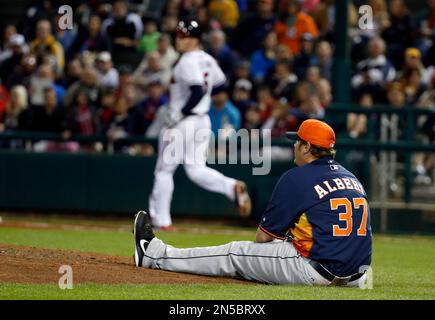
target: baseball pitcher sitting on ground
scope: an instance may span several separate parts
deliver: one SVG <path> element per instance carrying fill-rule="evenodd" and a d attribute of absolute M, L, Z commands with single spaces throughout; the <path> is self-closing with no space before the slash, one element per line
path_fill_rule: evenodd
<path fill-rule="evenodd" d="M 283 174 L 277 184 L 258 228 L 255 242 L 245 241 L 232 242 L 221 246 L 178 249 L 164 243 L 153 234 L 148 214 L 142 210 L 137 213 L 134 224 L 135 258 L 135 266 L 204 275 L 239 277 L 264 283 L 275 284 L 337 285 L 356 286 L 368 276 L 364 271 L 371 264 L 372 242 L 372 235 L 370 223 L 370 210 L 366 193 L 357 178 L 333 159 L 335 155 L 335 135 L 333 130 L 327 123 L 311 119 L 303 122 L 298 131 L 286 135 L 295 142 L 295 163 L 298 167 L 289 170 Z"/>

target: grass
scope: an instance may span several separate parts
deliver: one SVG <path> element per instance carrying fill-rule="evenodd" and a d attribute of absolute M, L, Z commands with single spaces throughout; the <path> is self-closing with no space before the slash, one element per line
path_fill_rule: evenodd
<path fill-rule="evenodd" d="M 272 286 L 260 285 L 248 286 L 239 284 L 225 285 L 212 284 L 178 285 L 108 285 L 86 284 L 76 285 L 73 290 L 60 290 L 56 284 L 39 285 L 4 283 L 0 283 L 0 299 L 172 299 L 189 299 L 193 300 L 210 299 L 246 300 L 257 299 L 264 300 L 295 299 L 435 299 L 435 237 L 405 236 L 374 236 L 373 259 L 374 290 L 364 290 L 349 288 L 289 286 Z M 125 256 L 132 256 L 132 235 L 125 231 L 58 230 L 42 229 L 4 228 L 0 229 L 0 243 L 4 243 L 49 248 L 69 249 Z M 178 232 L 157 234 L 161 239 L 178 247 L 186 247 L 222 244 L 234 240 L 252 240 L 256 231 L 244 228 L 238 229 L 211 228 L 209 233 L 196 233 Z"/>

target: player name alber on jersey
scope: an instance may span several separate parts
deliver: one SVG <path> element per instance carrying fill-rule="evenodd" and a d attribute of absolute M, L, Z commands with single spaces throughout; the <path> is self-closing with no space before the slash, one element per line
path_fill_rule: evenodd
<path fill-rule="evenodd" d="M 356 179 L 350 178 L 337 178 L 339 177 L 323 181 L 323 183 L 315 185 L 314 188 L 320 199 L 329 194 L 338 190 L 355 190 L 359 192 L 364 195 L 366 195 L 364 189 L 360 183 Z"/>

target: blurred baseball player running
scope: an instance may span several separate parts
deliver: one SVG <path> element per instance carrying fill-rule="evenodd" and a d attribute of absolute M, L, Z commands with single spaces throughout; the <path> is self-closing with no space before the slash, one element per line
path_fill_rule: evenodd
<path fill-rule="evenodd" d="M 200 139 L 196 134 L 199 130 L 210 130 L 211 126 L 208 114 L 212 95 L 224 89 L 226 78 L 216 61 L 208 54 L 200 49 L 200 43 L 201 31 L 196 21 L 180 21 L 177 27 L 176 48 L 182 54 L 179 60 L 173 68 L 170 89 L 170 100 L 164 126 L 159 137 L 159 153 L 154 175 L 154 183 L 152 192 L 149 199 L 149 208 L 153 226 L 162 229 L 167 229 L 171 227 L 172 223 L 170 212 L 170 205 L 174 188 L 173 175 L 178 165 L 182 163 L 188 177 L 199 186 L 207 190 L 223 194 L 236 203 L 241 216 L 248 216 L 251 211 L 251 204 L 245 183 L 225 176 L 218 172 L 206 166 L 206 153 L 209 143 L 210 135 L 208 134 Z M 175 141 L 184 147 L 183 155 L 172 155 L 170 160 L 165 150 L 170 142 L 168 138 L 175 130 L 182 135 L 182 141 Z"/>
<path fill-rule="evenodd" d="M 142 210 L 136 216 L 134 225 L 135 257 L 135 266 L 206 275 L 238 277 L 265 283 L 278 284 L 333 285 L 359 286 L 360 282 L 365 283 L 367 276 L 365 272 L 371 264 L 372 244 L 372 235 L 370 221 L 370 210 L 366 193 L 357 178 L 334 160 L 335 152 L 334 148 L 335 136 L 333 129 L 324 122 L 309 119 L 303 122 L 298 132 L 289 133 L 288 137 L 295 141 L 295 162 L 297 167 L 289 170 L 282 175 L 275 188 L 258 228 L 255 242 L 239 241 L 220 246 L 184 249 L 178 249 L 164 243 L 153 234 L 148 215 Z"/>

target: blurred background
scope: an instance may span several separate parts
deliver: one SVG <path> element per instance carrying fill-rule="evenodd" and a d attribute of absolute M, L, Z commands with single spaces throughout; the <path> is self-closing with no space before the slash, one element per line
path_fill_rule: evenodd
<path fill-rule="evenodd" d="M 162 123 L 160 116 L 167 106 L 171 68 L 179 56 L 174 47 L 175 28 L 179 19 L 196 19 L 203 30 L 203 48 L 217 60 L 227 77 L 227 90 L 214 97 L 210 111 L 213 131 L 244 128 L 250 132 L 252 141 L 261 141 L 263 132 L 272 138 L 272 170 L 268 176 L 252 176 L 252 164 L 231 165 L 227 164 L 211 165 L 221 172 L 246 181 L 253 200 L 252 224 L 258 222 L 279 176 L 293 165 L 291 145 L 281 137 L 286 131 L 297 130 L 301 122 L 309 118 L 322 119 L 333 126 L 337 134 L 337 159 L 360 179 L 369 194 L 373 213 L 373 226 L 376 231 L 421 233 L 435 232 L 435 47 L 435 0 L 339 0 L 191 0 L 67 1 L 73 10 L 72 29 L 63 30 L 58 25 L 63 16 L 57 12 L 63 1 L 2 0 L 0 15 L 0 207 L 3 212 L 130 214 L 137 209 L 146 208 L 153 181 L 158 133 Z M 187 216 L 237 218 L 233 205 L 222 196 L 209 193 L 193 185 L 179 168 L 175 177 L 176 185 L 172 210 L 175 217 Z M 372 13 L 372 25 L 368 24 L 366 13 L 359 10 L 364 5 L 370 5 Z M 219 148 L 216 140 L 213 157 L 223 157 L 227 151 Z M 219 138 L 228 142 L 237 137 L 224 134 Z"/>

